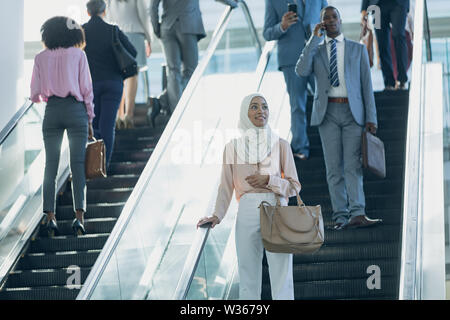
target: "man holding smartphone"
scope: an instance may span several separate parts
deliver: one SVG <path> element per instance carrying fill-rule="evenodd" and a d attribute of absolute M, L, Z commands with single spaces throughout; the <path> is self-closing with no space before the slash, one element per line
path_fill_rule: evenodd
<path fill-rule="evenodd" d="M 320 23 L 315 26 L 313 35 L 306 45 L 297 63 L 296 72 L 300 75 L 305 77 L 314 74 L 317 84 L 310 124 L 318 127 L 323 149 L 326 169 L 327 180 L 333 212 L 334 230 L 357 227 L 370 227 L 382 221 L 368 218 L 365 213 L 365 197 L 363 187 L 363 177 L 362 164 L 360 159 L 363 128 L 375 135 L 377 128 L 377 117 L 367 50 L 362 44 L 346 39 L 341 32 L 341 19 L 338 11 L 335 7 L 329 6 L 322 10 Z M 326 33 L 325 42 L 321 37 Z"/>
<path fill-rule="evenodd" d="M 309 156 L 309 141 L 307 135 L 307 119 L 306 114 L 307 86 L 308 78 L 297 76 L 295 72 L 295 65 L 307 39 L 309 38 L 314 27 L 320 20 L 320 10 L 328 5 L 326 0 L 265 0 L 265 18 L 263 31 L 263 35 L 266 41 L 277 40 L 278 60 L 279 70 L 283 72 L 290 100 L 291 110 L 291 128 L 292 136 L 291 147 L 295 157 L 302 160 L 306 160 Z"/>

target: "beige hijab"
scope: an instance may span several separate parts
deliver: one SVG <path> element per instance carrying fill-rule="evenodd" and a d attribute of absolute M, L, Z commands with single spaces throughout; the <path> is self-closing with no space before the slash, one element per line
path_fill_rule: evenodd
<path fill-rule="evenodd" d="M 247 164 L 255 164 L 261 162 L 270 155 L 275 144 L 279 141 L 279 137 L 270 127 L 268 123 L 263 127 L 256 127 L 251 121 L 248 116 L 248 112 L 251 101 L 255 97 L 261 97 L 267 101 L 261 93 L 252 93 L 252 94 L 245 96 L 241 104 L 240 115 L 238 126 L 241 136 L 233 141 L 235 150 L 240 160 Z"/>

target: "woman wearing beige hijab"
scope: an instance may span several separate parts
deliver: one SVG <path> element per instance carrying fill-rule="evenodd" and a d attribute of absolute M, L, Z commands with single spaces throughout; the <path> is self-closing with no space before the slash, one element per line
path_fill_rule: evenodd
<path fill-rule="evenodd" d="M 223 161 L 221 180 L 216 201 L 214 214 L 210 217 L 203 218 L 198 222 L 197 226 L 210 222 L 213 229 L 223 219 L 228 209 L 234 189 L 239 205 L 236 221 L 235 239 L 238 260 L 239 282 L 239 299 L 261 300 L 261 287 L 263 248 L 260 230 L 259 205 L 263 200 L 275 205 L 278 196 L 282 205 L 287 205 L 288 197 L 294 196 L 299 192 L 301 187 L 298 178 L 293 156 L 289 142 L 280 138 L 273 132 L 268 124 L 269 112 L 266 100 L 262 94 L 254 93 L 244 97 L 242 102 L 238 127 L 242 136 L 229 142 L 225 147 Z M 272 296 L 274 300 L 290 300 L 294 299 L 292 267 L 292 254 L 266 252 L 270 278 Z"/>

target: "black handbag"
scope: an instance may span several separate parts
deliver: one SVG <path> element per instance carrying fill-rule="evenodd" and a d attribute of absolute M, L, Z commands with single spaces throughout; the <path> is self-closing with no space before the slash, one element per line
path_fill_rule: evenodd
<path fill-rule="evenodd" d="M 120 40 L 119 35 L 119 30 L 117 26 L 114 26 L 112 36 L 112 44 L 113 52 L 115 56 L 117 62 L 123 78 L 124 79 L 135 76 L 138 72 L 138 68 L 137 63 L 134 57 L 127 50 L 123 45 Z"/>

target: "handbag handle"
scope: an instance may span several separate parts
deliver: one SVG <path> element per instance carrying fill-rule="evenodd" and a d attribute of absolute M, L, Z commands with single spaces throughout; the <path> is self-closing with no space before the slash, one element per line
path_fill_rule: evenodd
<path fill-rule="evenodd" d="M 299 193 L 296 192 L 297 202 L 299 207 L 301 207 L 305 206 L 305 205 L 300 196 Z M 292 178 L 289 177 L 285 179 L 288 180 L 290 184 L 291 188 L 295 190 L 295 187 L 293 183 Z M 277 207 L 281 207 L 280 198 L 281 198 L 279 195 L 275 194 L 275 195 L 277 199 L 277 204 L 276 202 Z M 260 173 L 260 164 L 261 163 L 257 162 L 257 172 Z"/>
<path fill-rule="evenodd" d="M 299 193 L 296 192 L 297 201 L 298 207 L 304 207 L 305 205 L 300 196 Z M 289 177 L 285 179 L 288 180 L 290 184 L 291 188 L 295 190 L 295 188 L 294 184 L 292 180 L 293 179 Z M 279 195 L 275 194 L 275 195 L 277 199 L 277 206 L 279 207 L 281 206 L 280 199 L 281 197 Z"/>

